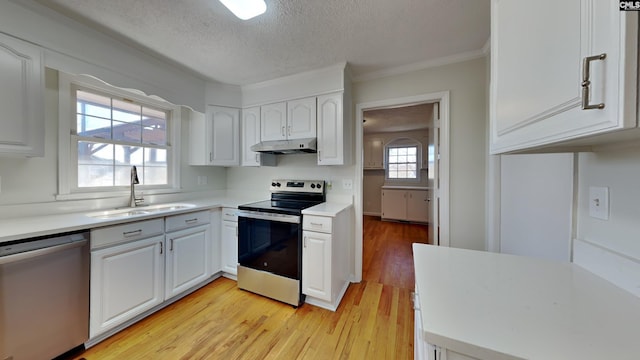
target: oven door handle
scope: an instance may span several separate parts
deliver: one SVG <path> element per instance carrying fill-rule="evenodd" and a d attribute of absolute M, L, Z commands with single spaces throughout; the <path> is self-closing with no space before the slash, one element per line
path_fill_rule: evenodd
<path fill-rule="evenodd" d="M 270 213 L 261 212 L 245 210 L 237 210 L 237 216 L 240 217 L 263 220 L 279 222 L 291 223 L 300 224 L 300 216 L 284 214 Z"/>

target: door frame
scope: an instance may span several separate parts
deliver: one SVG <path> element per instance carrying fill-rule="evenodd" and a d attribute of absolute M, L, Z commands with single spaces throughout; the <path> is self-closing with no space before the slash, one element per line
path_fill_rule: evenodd
<path fill-rule="evenodd" d="M 440 198 L 439 216 L 440 240 L 440 246 L 448 247 L 450 243 L 449 234 L 449 172 L 450 166 L 449 161 L 450 127 L 449 114 L 450 108 L 449 91 L 444 91 L 397 98 L 393 98 L 356 104 L 355 142 L 355 165 L 354 200 L 355 222 L 354 271 L 354 281 L 359 283 L 362 279 L 363 253 L 363 131 L 363 111 L 407 106 L 438 102 L 440 106 L 440 190 L 438 195 L 434 190 L 433 199 Z M 434 200 L 432 204 L 438 204 Z"/>

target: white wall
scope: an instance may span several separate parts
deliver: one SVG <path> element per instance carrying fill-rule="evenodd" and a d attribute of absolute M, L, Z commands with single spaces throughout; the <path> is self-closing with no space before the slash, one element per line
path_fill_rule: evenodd
<path fill-rule="evenodd" d="M 422 70 L 404 74 L 354 83 L 353 104 L 370 102 L 449 90 L 451 95 L 450 108 L 451 138 L 450 149 L 450 245 L 456 247 L 483 250 L 485 246 L 485 163 L 487 157 L 486 142 L 486 85 L 487 79 L 485 57 L 469 61 Z"/>
<path fill-rule="evenodd" d="M 0 1 L 0 31 L 35 44 L 43 48 L 45 52 L 45 65 L 71 74 L 87 74 L 95 76 L 117 87 L 138 89 L 150 95 L 157 95 L 174 104 L 189 106 L 204 113 L 205 105 L 205 89 L 206 81 L 188 71 L 169 64 L 57 13 L 31 0 L 10 1 Z"/>
<path fill-rule="evenodd" d="M 580 153 L 579 158 L 579 181 L 577 223 L 577 238 L 594 243 L 634 259 L 640 262 L 640 145 L 632 148 L 590 153 Z M 609 220 L 602 220 L 590 217 L 588 209 L 589 186 L 603 186 L 609 188 L 609 205 L 610 215 Z"/>
<path fill-rule="evenodd" d="M 331 182 L 331 189 L 327 189 L 327 198 L 339 201 L 351 202 L 353 197 L 353 191 L 343 189 L 343 179 L 353 180 L 353 166 L 317 166 L 317 154 L 291 154 L 289 155 L 277 155 L 277 167 L 232 167 L 227 169 L 227 188 L 230 193 L 251 191 L 261 193 L 267 200 L 269 196 L 269 187 L 272 179 L 280 179 L 323 180 Z"/>
<path fill-rule="evenodd" d="M 507 155 L 501 156 L 501 173 L 500 232 L 501 236 L 500 252 L 504 253 L 570 262 L 573 208 L 574 158 L 573 153 L 557 154 Z"/>
<path fill-rule="evenodd" d="M 180 68 L 170 65 L 87 27 L 53 12 L 30 0 L 0 2 L 0 32 L 31 42 L 43 48 L 46 66 L 70 73 L 84 73 L 98 77 L 116 86 L 136 89 L 159 96 L 178 105 L 185 105 L 201 111 L 205 108 L 205 81 Z M 57 191 L 58 131 L 58 95 L 57 72 L 49 69 L 45 73 L 46 78 L 45 107 L 45 153 L 43 158 L 12 158 L 0 157 L 0 216 L 15 214 L 16 207 L 8 205 L 40 204 L 49 209 L 61 210 L 82 207 L 77 201 L 54 201 Z M 226 170 L 222 168 L 188 166 L 188 116 L 183 116 L 181 132 L 181 186 L 184 193 L 226 189 Z M 208 185 L 197 185 L 197 176 L 206 176 Z M 87 206 L 93 207 L 100 206 L 98 201 L 89 201 Z M 127 201 L 123 196 L 122 205 Z M 145 196 L 149 201 L 154 198 Z"/>

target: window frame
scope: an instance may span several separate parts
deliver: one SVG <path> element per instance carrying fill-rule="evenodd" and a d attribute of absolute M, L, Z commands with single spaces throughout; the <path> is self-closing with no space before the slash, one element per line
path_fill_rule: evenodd
<path fill-rule="evenodd" d="M 384 149 L 384 160 L 385 182 L 417 183 L 420 183 L 421 179 L 422 149 L 422 144 L 417 140 L 409 138 L 397 138 L 385 144 Z M 389 155 L 390 149 L 397 148 L 404 148 L 407 147 L 416 147 L 416 178 L 393 178 L 389 177 Z"/>
<path fill-rule="evenodd" d="M 78 187 L 78 141 L 91 141 L 91 138 L 77 135 L 75 129 L 77 125 L 77 108 L 75 92 L 79 89 L 110 97 L 131 100 L 140 105 L 167 112 L 166 145 L 140 144 L 141 147 L 167 149 L 167 185 L 139 185 L 135 187 L 146 194 L 176 193 L 180 191 L 180 179 L 178 171 L 180 167 L 180 147 L 181 107 L 170 103 L 158 97 L 147 95 L 141 91 L 120 88 L 107 84 L 96 78 L 85 75 L 71 75 L 59 71 L 58 82 L 59 108 L 59 137 L 58 182 L 58 193 L 55 198 L 60 200 L 71 199 L 82 199 L 116 197 L 130 194 L 129 185 L 121 186 Z M 96 142 L 130 145 L 132 144 L 112 139 L 108 140 L 96 138 Z"/>

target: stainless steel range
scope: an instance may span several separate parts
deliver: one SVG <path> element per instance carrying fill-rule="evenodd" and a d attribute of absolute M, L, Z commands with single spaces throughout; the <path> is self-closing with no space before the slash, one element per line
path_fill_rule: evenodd
<path fill-rule="evenodd" d="M 270 188 L 272 199 L 239 206 L 238 217 L 238 265 L 237 283 L 239 288 L 275 299 L 297 307 L 305 301 L 301 289 L 302 257 L 302 210 L 326 201 L 325 182 L 320 180 L 272 180 Z"/>

